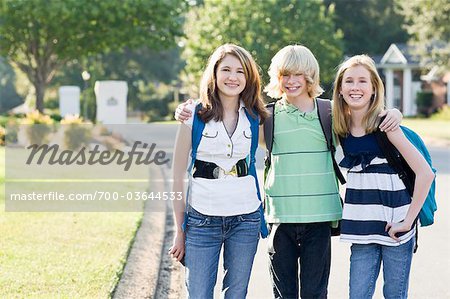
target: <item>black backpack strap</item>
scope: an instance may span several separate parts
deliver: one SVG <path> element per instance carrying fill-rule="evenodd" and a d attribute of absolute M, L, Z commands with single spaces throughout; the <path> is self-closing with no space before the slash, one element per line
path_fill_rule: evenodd
<path fill-rule="evenodd" d="M 388 138 L 385 132 L 382 132 L 378 127 L 374 134 L 378 144 L 388 163 L 395 171 L 403 182 L 406 188 L 412 197 L 413 191 L 413 186 L 408 178 L 407 171 L 405 167 L 407 164 L 403 157 L 399 153 L 398 151 Z"/>
<path fill-rule="evenodd" d="M 269 116 L 265 119 L 264 124 L 264 136 L 267 152 L 266 150 L 265 165 L 266 167 L 270 167 L 271 163 L 271 154 L 273 146 L 274 126 L 274 117 L 275 103 L 277 102 L 267 103 L 266 108 L 269 112 Z"/>
<path fill-rule="evenodd" d="M 402 171 L 401 169 L 402 167 L 400 162 L 396 154 L 396 149 L 389 140 L 385 132 L 383 132 L 378 128 L 374 133 L 375 136 L 378 144 L 387 161 L 396 172 L 398 173 Z"/>
<path fill-rule="evenodd" d="M 335 173 L 341 184 L 345 184 L 346 181 L 336 161 L 335 156 L 336 149 L 333 142 L 332 119 L 332 109 L 330 100 L 326 99 L 316 98 L 317 103 L 319 120 L 326 140 L 328 150 L 331 152 L 333 166 Z"/>

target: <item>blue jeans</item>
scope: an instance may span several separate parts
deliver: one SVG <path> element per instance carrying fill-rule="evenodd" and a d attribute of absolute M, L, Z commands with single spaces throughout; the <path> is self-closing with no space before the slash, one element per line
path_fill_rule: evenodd
<path fill-rule="evenodd" d="M 204 215 L 190 208 L 188 216 L 185 244 L 186 285 L 189 298 L 198 299 L 208 299 L 213 298 L 214 287 L 216 282 L 220 252 L 223 244 L 224 272 L 222 294 L 224 298 L 242 299 L 246 297 L 249 279 L 259 239 L 260 227 L 260 215 L 259 210 L 249 214 L 225 217 Z"/>
<path fill-rule="evenodd" d="M 383 293 L 384 297 L 388 299 L 395 298 L 407 298 L 409 278 L 411 264 L 415 239 L 413 238 L 406 243 L 399 246 L 388 246 L 377 244 L 354 244 L 351 246 L 350 269 L 350 298 L 361 299 L 372 298 L 373 296 L 376 283 L 380 270 L 381 262 L 383 265 L 383 274 L 384 278 Z"/>
<path fill-rule="evenodd" d="M 272 224 L 269 239 L 269 245 L 270 271 L 273 287 L 274 298 L 290 299 L 299 297 L 299 263 L 300 265 L 300 295 L 302 299 L 313 298 L 326 298 L 331 260 L 331 231 L 330 222 L 323 222 L 319 223 L 292 223 Z"/>

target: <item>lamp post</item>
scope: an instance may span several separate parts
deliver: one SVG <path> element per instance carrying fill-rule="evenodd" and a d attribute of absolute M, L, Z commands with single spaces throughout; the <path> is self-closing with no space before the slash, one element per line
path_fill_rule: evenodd
<path fill-rule="evenodd" d="M 84 82 L 83 93 L 83 117 L 85 121 L 88 119 L 88 115 L 87 111 L 88 107 L 88 98 L 86 94 L 86 91 L 88 87 L 88 83 L 91 77 L 90 73 L 89 72 L 85 70 L 86 71 L 83 71 L 81 75 Z"/>

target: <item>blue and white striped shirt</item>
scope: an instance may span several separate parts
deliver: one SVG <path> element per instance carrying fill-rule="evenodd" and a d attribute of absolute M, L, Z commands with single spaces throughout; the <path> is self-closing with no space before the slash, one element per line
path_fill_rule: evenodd
<path fill-rule="evenodd" d="M 390 246 L 396 246 L 406 243 L 415 235 L 415 226 L 408 232 L 398 234 L 399 242 L 391 238 L 385 231 L 386 222 L 398 223 L 404 220 L 410 205 L 411 199 L 402 181 L 397 174 L 387 162 L 378 145 L 374 133 L 359 137 L 349 136 L 341 140 L 344 153 L 344 158 L 339 165 L 348 169 L 347 183 L 341 228 L 341 240 L 348 242 L 360 244 L 368 244 L 373 243 Z"/>

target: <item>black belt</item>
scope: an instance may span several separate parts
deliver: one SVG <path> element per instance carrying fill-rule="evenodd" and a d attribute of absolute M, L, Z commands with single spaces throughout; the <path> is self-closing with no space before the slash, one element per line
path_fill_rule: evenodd
<path fill-rule="evenodd" d="M 194 170 L 193 177 L 196 178 L 196 177 L 210 179 L 215 179 L 220 178 L 224 176 L 229 175 L 240 177 L 247 176 L 248 174 L 248 168 L 247 164 L 246 159 L 241 159 L 233 166 L 231 171 L 225 172 L 221 167 L 216 164 L 211 162 L 207 162 L 199 160 L 196 160 L 194 164 Z"/>

